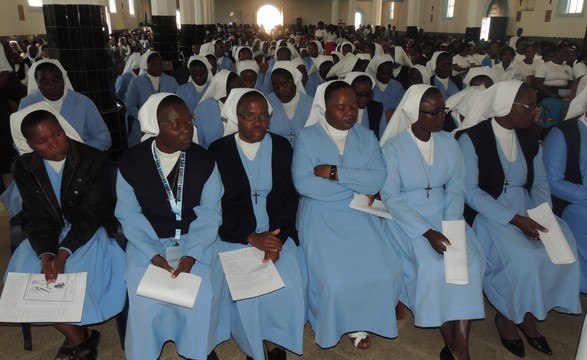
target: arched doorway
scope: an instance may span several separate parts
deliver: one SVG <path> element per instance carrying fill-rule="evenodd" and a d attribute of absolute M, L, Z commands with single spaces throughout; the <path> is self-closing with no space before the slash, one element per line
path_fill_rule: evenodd
<path fill-rule="evenodd" d="M 278 25 L 283 25 L 283 15 L 279 9 L 275 6 L 270 4 L 262 5 L 257 12 L 257 25 L 263 25 L 264 29 L 268 33 L 274 28 Z"/>

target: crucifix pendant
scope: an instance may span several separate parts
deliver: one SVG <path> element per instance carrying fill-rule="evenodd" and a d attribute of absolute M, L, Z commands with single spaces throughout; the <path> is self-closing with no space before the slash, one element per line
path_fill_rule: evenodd
<path fill-rule="evenodd" d="M 429 198 L 430 190 L 432 190 L 432 187 L 431 189 L 430 184 L 428 184 L 426 188 L 423 190 L 426 190 L 426 197 Z"/>
<path fill-rule="evenodd" d="M 291 144 L 293 145 L 294 141 L 294 137 L 295 133 L 292 131 L 290 131 L 288 135 L 289 135 L 289 139 Z"/>
<path fill-rule="evenodd" d="M 504 193 L 507 193 L 507 186 L 509 186 L 510 185 L 507 179 L 506 179 L 503 185 L 504 191 Z"/>
<path fill-rule="evenodd" d="M 258 197 L 261 195 L 255 190 L 252 194 L 252 195 L 255 199 L 255 204 L 258 204 Z"/>

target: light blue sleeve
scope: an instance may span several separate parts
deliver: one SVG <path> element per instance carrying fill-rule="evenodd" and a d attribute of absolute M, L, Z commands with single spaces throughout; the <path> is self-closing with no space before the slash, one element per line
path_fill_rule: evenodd
<path fill-rule="evenodd" d="M 446 185 L 446 196 L 444 210 L 444 220 L 463 220 L 465 189 L 465 169 L 463 156 L 461 150 L 456 141 L 451 137 L 450 142 L 447 144 L 449 149 L 447 152 L 453 156 L 450 160 L 450 178 Z"/>
<path fill-rule="evenodd" d="M 343 166 L 338 167 L 338 183 L 354 192 L 361 194 L 373 195 L 379 192 L 385 183 L 386 173 L 385 162 L 384 162 L 380 147 L 374 135 L 370 131 L 371 141 L 367 141 L 367 157 L 365 158 L 361 168 L 351 168 Z"/>
<path fill-rule="evenodd" d="M 534 163 L 534 178 L 532 187 L 530 193 L 530 198 L 531 204 L 529 204 L 529 208 L 533 208 L 545 202 L 549 204 L 552 208 L 552 202 L 551 195 L 549 187 L 548 179 L 546 173 L 543 161 L 542 152 L 542 147 L 539 146 L 538 152 L 533 161 Z"/>
<path fill-rule="evenodd" d="M 292 177 L 295 188 L 301 195 L 306 197 L 321 201 L 338 201 L 352 198 L 353 191 L 343 186 L 336 181 L 332 181 L 314 175 L 314 168 L 316 165 L 313 160 L 312 148 L 306 145 L 301 133 L 299 133 L 294 144 L 294 149 L 292 161 Z"/>
<path fill-rule="evenodd" d="M 221 205 L 221 200 L 223 193 L 223 188 L 219 173 L 216 166 L 204 185 L 200 200 L 200 204 L 193 209 L 197 217 L 190 225 L 189 230 L 189 237 L 184 249 L 184 255 L 190 256 L 207 265 L 211 264 L 213 258 L 216 254 L 214 245 L 218 237 L 218 229 L 222 222 Z"/>
<path fill-rule="evenodd" d="M 518 212 L 501 204 L 490 195 L 479 187 L 478 182 L 479 175 L 478 166 L 478 159 L 472 142 L 466 133 L 459 138 L 459 142 L 464 159 L 465 169 L 465 186 L 466 192 L 465 201 L 474 210 L 488 218 L 501 224 L 506 225 Z"/>
<path fill-rule="evenodd" d="M 400 163 L 402 159 L 397 149 L 392 142 L 387 142 L 382 149 L 383 157 L 385 161 L 387 170 L 387 176 L 383 187 L 380 192 L 382 199 L 394 220 L 410 238 L 415 238 L 421 236 L 430 229 L 439 230 L 434 228 L 430 223 L 417 212 L 411 208 L 401 191 L 402 179 L 400 175 Z"/>
<path fill-rule="evenodd" d="M 138 119 L 139 104 L 140 100 L 140 95 L 139 90 L 137 84 L 139 77 L 132 79 L 129 85 L 126 93 L 125 98 L 126 113 L 136 119 Z"/>
<path fill-rule="evenodd" d="M 150 223 L 143 214 L 133 189 L 124 178 L 120 172 L 118 172 L 116 186 L 117 202 L 115 210 L 115 214 L 122 226 L 123 232 L 130 246 L 135 250 L 133 259 L 134 265 L 141 265 L 149 263 L 155 255 L 160 255 L 165 256 L 165 249 L 163 248 L 155 231 Z"/>
<path fill-rule="evenodd" d="M 565 173 L 567 157 L 567 147 L 562 133 L 559 129 L 555 127 L 549 133 L 543 143 L 543 159 L 552 194 L 555 196 L 572 203 L 581 203 L 585 204 L 587 201 L 587 187 L 583 184 L 576 184 L 565 180 Z"/>
<path fill-rule="evenodd" d="M 87 144 L 100 150 L 105 151 L 111 148 L 111 136 L 108 128 L 105 122 L 95 104 L 89 98 L 85 98 L 84 108 L 85 110 L 85 126 L 87 130 L 88 138 L 84 139 Z"/>
<path fill-rule="evenodd" d="M 127 88 L 124 87 L 124 86 L 126 82 L 125 76 L 121 75 L 116 78 L 115 87 L 115 91 L 117 98 L 122 99 L 124 99 L 124 97 L 126 93 Z"/>

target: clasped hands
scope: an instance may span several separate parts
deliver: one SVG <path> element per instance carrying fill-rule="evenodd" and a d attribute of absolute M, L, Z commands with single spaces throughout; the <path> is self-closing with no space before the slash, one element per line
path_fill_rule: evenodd
<path fill-rule="evenodd" d="M 152 264 L 159 267 L 164 269 L 171 273 L 171 278 L 175 279 L 181 272 L 190 273 L 191 269 L 196 262 L 196 259 L 190 256 L 186 256 L 182 257 L 176 269 L 170 266 L 166 259 L 162 255 L 156 254 L 151 260 Z"/>
<path fill-rule="evenodd" d="M 250 234 L 247 238 L 247 242 L 259 250 L 264 251 L 265 255 L 262 263 L 266 263 L 271 260 L 275 263 L 279 258 L 279 253 L 282 249 L 282 244 L 281 239 L 277 236 L 280 232 L 280 229 L 276 229 L 276 230 L 259 233 L 254 232 Z"/>
<path fill-rule="evenodd" d="M 54 283 L 56 280 L 58 275 L 64 273 L 66 260 L 70 255 L 68 251 L 62 249 L 58 251 L 57 256 L 50 254 L 42 254 L 41 260 L 42 272 L 45 276 L 47 283 Z"/>

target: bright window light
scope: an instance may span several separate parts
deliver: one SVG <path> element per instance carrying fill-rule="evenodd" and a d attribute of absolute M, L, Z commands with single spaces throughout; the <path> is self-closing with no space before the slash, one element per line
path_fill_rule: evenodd
<path fill-rule="evenodd" d="M 355 20 L 354 24 L 355 28 L 359 27 L 362 23 L 362 14 L 359 12 L 355 12 Z"/>
<path fill-rule="evenodd" d="M 116 4 L 116 0 L 109 0 L 109 4 L 108 8 L 110 9 L 110 13 L 116 13 L 117 11 Z"/>
<path fill-rule="evenodd" d="M 454 16 L 455 0 L 447 0 L 447 4 L 445 16 L 447 18 L 453 18 Z"/>
<path fill-rule="evenodd" d="M 283 25 L 283 16 L 279 9 L 272 5 L 265 5 L 258 9 L 257 16 L 257 25 L 263 25 L 264 29 L 268 33 L 278 25 Z"/>
<path fill-rule="evenodd" d="M 394 2 L 390 2 L 390 6 L 389 19 L 394 19 L 395 5 L 395 3 Z"/>
<path fill-rule="evenodd" d="M 579 14 L 583 11 L 584 0 L 568 0 L 567 4 L 566 13 L 571 14 Z"/>
<path fill-rule="evenodd" d="M 134 0 L 129 0 L 128 2 L 129 10 L 129 14 L 132 16 L 136 15 L 135 14 L 135 7 Z"/>
<path fill-rule="evenodd" d="M 32 7 L 42 7 L 42 0 L 28 0 L 28 5 Z"/>

